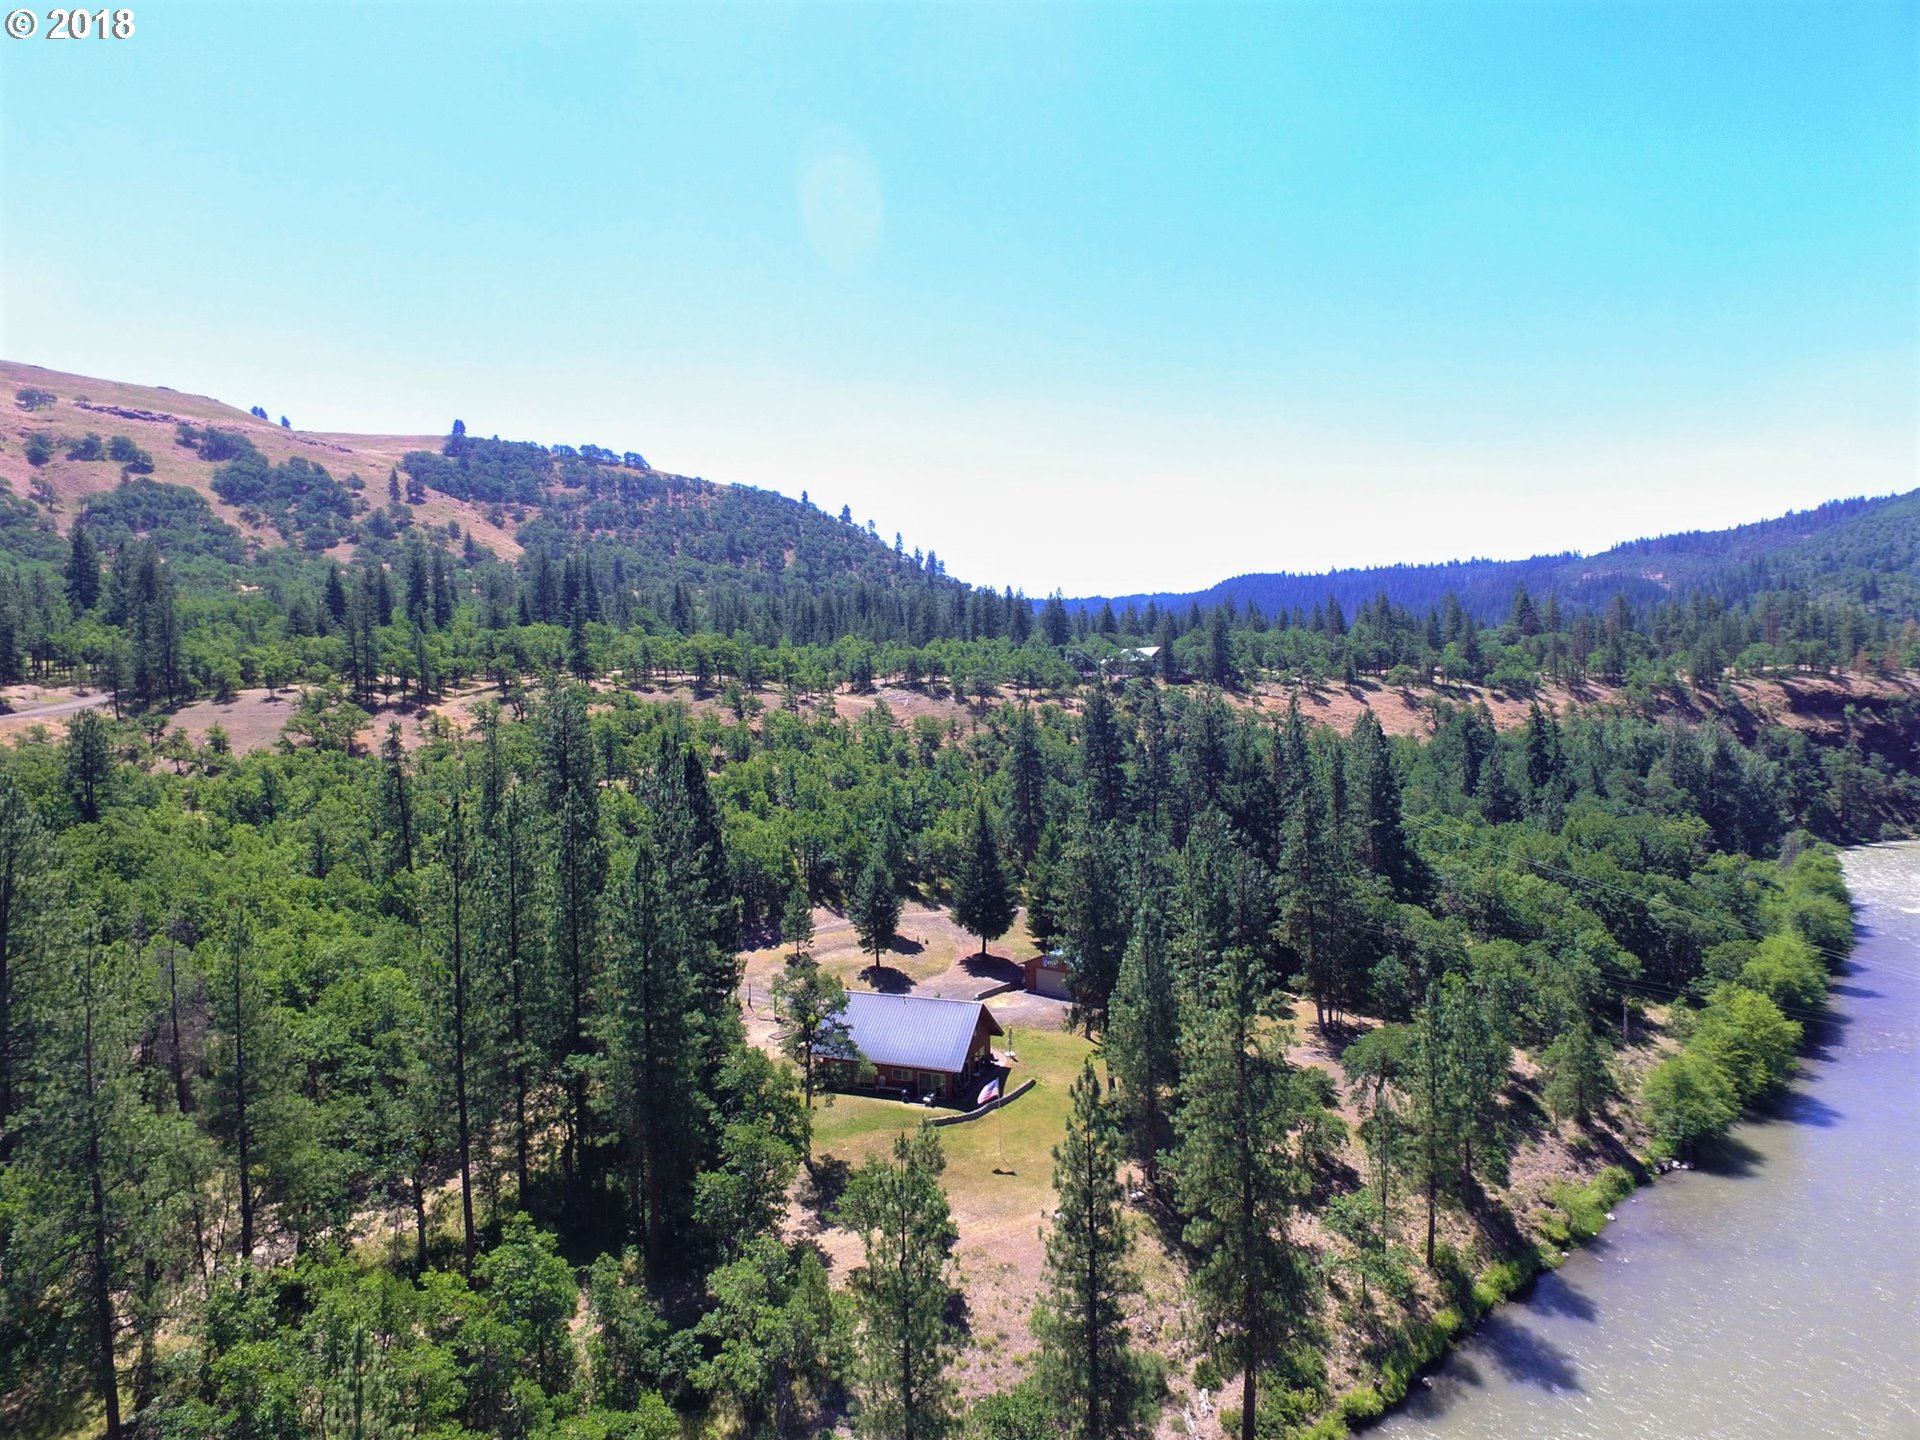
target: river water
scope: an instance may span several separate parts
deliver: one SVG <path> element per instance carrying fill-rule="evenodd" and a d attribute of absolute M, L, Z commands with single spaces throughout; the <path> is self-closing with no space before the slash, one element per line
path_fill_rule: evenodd
<path fill-rule="evenodd" d="M 1389 1438 L 1604 1440 L 1643 1436 L 1677 1440 L 1811 1440 L 1811 1436 L 1920 1439 L 1920 842 L 1850 850 L 1844 868 L 1856 902 L 1859 937 L 1853 960 L 1832 989 L 1834 1019 L 1811 1029 L 1803 1075 L 1775 1116 L 1735 1127 L 1727 1156 L 1708 1169 L 1664 1177 L 1622 1203 L 1602 1236 L 1538 1283 L 1526 1301 L 1503 1307 L 1373 1434 Z"/>

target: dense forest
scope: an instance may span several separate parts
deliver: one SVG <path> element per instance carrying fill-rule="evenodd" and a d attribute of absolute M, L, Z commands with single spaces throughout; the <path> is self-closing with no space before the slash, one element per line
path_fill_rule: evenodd
<path fill-rule="evenodd" d="M 1517 586 L 1578 605 L 1603 606 L 1618 592 L 1637 605 L 1653 605 L 1676 594 L 1708 596 L 1723 605 L 1736 605 L 1769 591 L 1802 590 L 1820 598 L 1876 603 L 1890 586 L 1898 605 L 1912 609 L 1920 582 L 1920 491 L 1897 496 L 1831 501 L 1814 509 L 1722 531 L 1685 533 L 1627 542 L 1594 556 L 1564 554 L 1509 561 L 1474 560 L 1337 570 L 1324 575 L 1265 574 L 1236 576 L 1199 593 L 1071 600 L 1072 608 L 1097 610 L 1103 605 L 1184 609 L 1196 603 L 1207 609 L 1229 600 L 1273 613 L 1309 608 L 1331 596 L 1350 610 L 1383 594 L 1393 603 L 1420 611 L 1443 603 L 1448 594 L 1483 625 L 1503 619 Z"/>
<path fill-rule="evenodd" d="M 1901 676 L 1917 663 L 1910 511 L 1845 506 L 1827 532 L 1890 527 L 1856 554 L 1877 585 L 1724 551 L 1752 583 L 1601 597 L 1508 577 L 1497 614 L 1454 593 L 1272 604 L 1080 606 L 969 586 L 842 512 L 652 472 L 638 453 L 477 440 L 459 427 L 372 484 L 183 425 L 175 443 L 218 467 L 212 485 L 286 543 L 249 546 L 192 490 L 131 473 L 51 534 L 31 523 L 0 576 L 0 678 L 101 687 L 112 699 L 0 750 L 0 1427 L 29 1435 L 642 1437 L 811 1434 L 840 1424 L 878 1440 L 1146 1435 L 1175 1392 L 1215 1391 L 1228 1434 L 1336 1436 L 1391 1404 L 1445 1344 L 1580 1237 L 1645 1163 L 1690 1155 L 1784 1083 L 1852 933 L 1833 843 L 1892 834 L 1920 814 L 1911 699 L 1822 735 L 1744 708 L 1739 677 Z M 1018 1384 L 963 1392 L 956 1362 L 970 1345 L 942 1129 L 917 1129 L 841 1175 L 816 1150 L 815 1046 L 832 1047 L 846 992 L 811 953 L 817 916 L 846 915 L 879 964 L 910 900 L 941 904 L 984 945 L 1018 929 L 1072 963 L 1072 1026 L 1093 1042 L 1058 1135 L 1031 1367 Z M 1421 690 L 1421 733 L 1389 737 L 1369 710 L 1344 734 L 1252 694 L 1340 684 Z M 1556 1195 L 1546 1230 L 1523 1228 L 1503 1199 L 1517 1155 L 1558 1134 L 1614 1162 Z M 166 719 L 190 699 L 290 688 L 281 740 L 241 752 L 217 726 L 197 742 Z M 500 510 L 522 548 L 512 562 L 414 513 L 435 492 Z M 781 946 L 775 1043 L 750 1041 L 742 1010 L 743 950 Z M 1150 1340 L 1139 1307 L 1149 1253 L 1182 1277 L 1184 1343 Z M 884 685 L 952 701 L 945 718 L 815 702 Z M 843 1271 L 791 1219 L 804 1198 L 855 1248 Z M 417 746 L 368 721 L 401 701 L 419 718 Z M 1302 1030 L 1337 1054 L 1339 1073 L 1294 1058 Z M 1483 691 L 1525 703 L 1524 722 L 1499 729 Z M 1603 684 L 1605 703 L 1546 703 Z"/>

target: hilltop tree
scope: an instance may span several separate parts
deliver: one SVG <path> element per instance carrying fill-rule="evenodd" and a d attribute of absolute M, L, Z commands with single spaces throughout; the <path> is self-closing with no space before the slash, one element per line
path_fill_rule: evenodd
<path fill-rule="evenodd" d="M 1005 934 L 1016 918 L 1017 908 L 1002 862 L 984 800 L 977 800 L 955 889 L 953 916 L 958 926 L 981 937 L 980 957 L 986 958 L 988 942 Z"/>
<path fill-rule="evenodd" d="M 1132 1241 L 1121 1207 L 1122 1193 L 1118 1173 L 1121 1145 L 1115 1115 L 1102 1098 L 1101 1084 L 1089 1057 L 1069 1093 L 1070 1108 L 1064 1140 L 1053 1149 L 1057 1209 L 1046 1247 L 1046 1296 L 1034 1312 L 1033 1329 L 1042 1349 L 1036 1376 L 1064 1432 L 1076 1440 L 1118 1440 L 1145 1432 L 1151 1372 L 1132 1346 L 1124 1305 L 1140 1286 L 1131 1262 Z"/>
<path fill-rule="evenodd" d="M 840 1222 L 863 1238 L 866 1263 L 848 1279 L 855 1313 L 855 1391 L 860 1403 L 854 1425 L 862 1440 L 942 1440 L 958 1429 L 954 1390 L 949 1371 L 957 1337 L 946 1312 L 956 1293 L 947 1270 L 957 1233 L 938 1177 L 946 1165 L 936 1129 L 922 1129 L 896 1138 L 892 1161 L 877 1157 L 866 1162 L 850 1180 L 838 1211 Z"/>

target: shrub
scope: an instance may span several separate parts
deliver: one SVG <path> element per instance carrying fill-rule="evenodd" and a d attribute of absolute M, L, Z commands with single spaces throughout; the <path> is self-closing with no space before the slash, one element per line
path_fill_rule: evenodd
<path fill-rule="evenodd" d="M 1477 1309 L 1483 1313 L 1509 1298 L 1527 1285 L 1538 1272 L 1540 1263 L 1537 1252 L 1528 1251 L 1523 1256 L 1499 1261 L 1488 1267 L 1474 1287 L 1473 1298 Z"/>
<path fill-rule="evenodd" d="M 1739 978 L 1742 984 L 1768 997 L 1779 1008 L 1813 1009 L 1824 1002 L 1829 974 L 1810 944 L 1800 935 L 1782 932 L 1768 937 L 1741 969 Z"/>
<path fill-rule="evenodd" d="M 48 436 L 39 431 L 27 437 L 24 448 L 24 454 L 29 464 L 37 468 L 46 464 L 53 458 L 53 448 Z"/>
<path fill-rule="evenodd" d="M 1384 1413 L 1386 1406 L 1384 1399 L 1376 1388 L 1370 1385 L 1361 1385 L 1343 1394 L 1340 1403 L 1340 1413 L 1347 1422 L 1366 1422 L 1377 1418 Z"/>
<path fill-rule="evenodd" d="M 1565 1218 L 1558 1232 L 1570 1239 L 1582 1242 L 1590 1239 L 1604 1227 L 1607 1212 L 1622 1198 L 1633 1190 L 1635 1182 L 1631 1174 L 1620 1166 L 1609 1166 L 1584 1185 L 1565 1181 L 1557 1182 L 1550 1187 L 1549 1197 Z M 1550 1238 L 1559 1238 L 1551 1224 L 1547 1228 Z"/>
<path fill-rule="evenodd" d="M 987 1395 L 974 1404 L 967 1417 L 966 1433 L 970 1440 L 1051 1440 L 1055 1433 L 1054 1419 L 1047 1404 L 1032 1381 L 1026 1379 L 1008 1390 Z"/>
<path fill-rule="evenodd" d="M 1695 1022 L 1691 1048 L 1718 1064 L 1733 1084 L 1737 1101 L 1744 1103 L 1785 1082 L 1793 1070 L 1803 1027 L 1786 1017 L 1769 997 L 1737 985 L 1718 986 Z"/>
<path fill-rule="evenodd" d="M 1734 1085 L 1720 1065 L 1709 1056 L 1689 1048 L 1661 1062 L 1648 1075 L 1642 1085 L 1642 1098 L 1648 1109 L 1659 1149 L 1668 1154 L 1687 1153 L 1701 1140 L 1720 1133 L 1738 1117 L 1739 1104 Z"/>

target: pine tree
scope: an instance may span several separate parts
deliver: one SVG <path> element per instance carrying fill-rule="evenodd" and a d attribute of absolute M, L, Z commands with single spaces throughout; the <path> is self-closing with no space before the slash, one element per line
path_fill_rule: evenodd
<path fill-rule="evenodd" d="M 440 867 L 445 903 L 441 945 L 446 1025 L 449 1033 L 455 1104 L 456 1141 L 462 1217 L 463 1273 L 471 1277 L 475 1250 L 475 1232 L 472 1170 L 474 1129 L 470 1094 L 475 1063 L 481 1049 L 477 1018 L 486 1012 L 476 995 L 476 970 L 473 953 L 473 893 L 474 869 L 469 818 L 463 803 L 464 778 L 458 777 L 440 842 Z"/>
<path fill-rule="evenodd" d="M 399 724 L 390 721 L 381 749 L 380 787 L 378 801 L 384 878 L 391 881 L 403 872 L 411 872 L 414 865 L 414 824 L 411 782 Z"/>
<path fill-rule="evenodd" d="M 782 912 L 780 931 L 781 940 L 789 947 L 789 961 L 796 961 L 805 957 L 813 940 L 815 932 L 811 902 L 804 884 L 796 883 L 790 890 Z"/>
<path fill-rule="evenodd" d="M 938 1178 L 945 1165 L 937 1130 L 924 1128 L 896 1139 L 892 1162 L 877 1157 L 865 1163 L 849 1182 L 839 1209 L 839 1222 L 862 1237 L 866 1263 L 849 1277 L 855 1312 L 854 1388 L 860 1403 L 854 1427 L 863 1440 L 942 1440 L 958 1430 L 954 1388 L 949 1371 L 957 1337 L 946 1313 L 956 1292 L 947 1272 L 957 1232 Z"/>
<path fill-rule="evenodd" d="M 1028 707 L 1022 706 L 1015 714 L 1009 735 L 1007 756 L 1003 768 L 1007 784 L 1006 815 L 1011 848 L 1023 867 L 1031 863 L 1045 825 L 1045 772 L 1039 748 L 1036 728 Z"/>
<path fill-rule="evenodd" d="M 1340 1057 L 1362 1117 L 1359 1133 L 1368 1157 L 1372 1183 L 1377 1193 L 1377 1213 L 1371 1236 L 1384 1254 L 1391 1232 L 1393 1177 L 1407 1160 L 1408 1127 L 1398 1096 L 1407 1079 L 1409 1030 L 1403 1026 L 1380 1026 L 1357 1038 Z M 1370 1272 L 1362 1269 L 1363 1286 Z"/>
<path fill-rule="evenodd" d="M 149 1004 L 138 965 L 123 947 L 107 945 L 92 931 L 75 942 L 47 997 L 46 1053 L 13 1181 L 8 1231 L 0 1231 L 0 1253 L 7 1254 L 11 1289 L 32 1276 L 46 1284 L 35 1308 L 66 1323 L 59 1348 L 83 1358 L 104 1411 L 105 1436 L 117 1440 L 124 1434 L 117 1355 L 128 1295 L 137 1291 L 140 1254 L 156 1237 L 155 1217 L 171 1207 L 159 1181 L 170 1178 L 167 1156 L 177 1147 L 185 1121 L 154 1115 L 141 1103 L 137 1053 Z M 41 1363 L 58 1363 L 52 1352 Z"/>
<path fill-rule="evenodd" d="M 1115 1440 L 1144 1433 L 1148 1416 L 1149 1371 L 1133 1350 L 1124 1305 L 1140 1288 L 1131 1262 L 1132 1240 L 1121 1207 L 1122 1192 L 1118 1172 L 1121 1145 L 1116 1118 L 1102 1098 L 1100 1081 L 1089 1058 L 1069 1094 L 1070 1108 L 1064 1140 L 1053 1149 L 1057 1209 L 1046 1246 L 1046 1295 L 1033 1316 L 1033 1329 L 1041 1347 L 1036 1379 L 1053 1407 L 1063 1433 L 1077 1440 Z"/>
<path fill-rule="evenodd" d="M 1462 1084 L 1455 1068 L 1454 1028 L 1463 1015 L 1463 986 L 1457 975 L 1450 975 L 1431 987 L 1415 1015 L 1407 1069 L 1418 1139 L 1418 1166 L 1425 1194 L 1426 1220 L 1425 1261 L 1430 1269 L 1435 1262 L 1438 1209 L 1442 1196 L 1453 1193 L 1463 1148 Z"/>
<path fill-rule="evenodd" d="M 895 938 L 902 905 L 894 875 L 888 865 L 882 847 L 876 846 L 864 866 L 849 905 L 849 917 L 853 922 L 862 947 L 873 955 L 873 967 L 880 967 L 882 954 Z"/>
<path fill-rule="evenodd" d="M 73 614 L 78 617 L 91 610 L 99 600 L 102 588 L 100 554 L 85 523 L 75 523 L 70 536 L 69 552 L 63 570 L 66 595 Z"/>
<path fill-rule="evenodd" d="M 64 766 L 68 793 L 76 816 L 83 824 L 99 820 L 113 770 L 111 746 L 106 723 L 95 709 L 84 709 L 76 713 L 69 725 L 64 751 Z"/>
<path fill-rule="evenodd" d="M 1090 1033 L 1097 1017 L 1103 1026 L 1128 936 L 1128 921 L 1115 839 L 1102 827 L 1084 822 L 1061 860 L 1059 887 L 1064 900 L 1064 942 L 1073 967 L 1073 991 Z"/>
<path fill-rule="evenodd" d="M 550 952 L 558 972 L 561 1019 L 554 1036 L 557 1043 L 554 1068 L 564 1078 L 567 1099 L 562 1149 L 563 1176 L 571 1205 L 583 1197 L 588 1142 L 587 1083 L 592 1058 L 587 1025 L 589 1000 L 599 968 L 601 947 L 600 910 L 606 863 L 599 818 L 599 790 L 589 735 L 584 693 L 569 687 L 550 696 L 540 709 L 537 739 L 545 807 L 553 825 L 548 873 Z"/>
<path fill-rule="evenodd" d="M 1352 732 L 1353 810 L 1356 858 L 1372 873 L 1387 880 L 1396 898 L 1406 901 L 1414 899 L 1419 888 L 1416 870 L 1417 861 L 1404 826 L 1401 785 L 1390 747 L 1375 715 L 1365 709 Z"/>
<path fill-rule="evenodd" d="M 1033 943 L 1042 954 L 1051 953 L 1058 948 L 1064 926 L 1063 906 L 1060 894 L 1061 849 L 1057 829 L 1049 825 L 1042 833 L 1041 840 L 1029 865 L 1025 888 L 1028 933 Z"/>
<path fill-rule="evenodd" d="M 694 1172 L 697 1067 L 688 917 L 680 911 L 651 841 L 644 836 L 635 844 L 632 865 L 614 896 L 618 942 L 611 951 L 598 998 L 596 1028 L 608 1058 L 608 1100 L 625 1159 L 627 1199 L 633 1232 L 643 1240 L 649 1283 L 657 1288 L 665 1281 L 667 1239 L 686 1212 Z"/>
<path fill-rule="evenodd" d="M 507 782 L 499 753 L 498 724 L 495 716 L 487 731 L 488 771 L 499 774 L 499 798 L 493 820 L 483 821 L 479 835 L 478 890 L 483 948 L 504 992 L 503 1030 L 497 1058 L 505 1091 L 510 1094 L 517 1195 L 524 1206 L 530 1194 L 531 1148 L 535 1119 L 530 1109 L 544 1037 L 543 1020 L 549 1012 L 545 971 L 541 963 L 538 880 L 533 854 L 536 820 L 526 786 Z"/>
<path fill-rule="evenodd" d="M 736 1035 L 740 1024 L 736 996 L 742 973 L 737 951 L 739 916 L 729 872 L 718 807 L 710 790 L 705 763 L 677 726 L 662 729 L 644 792 L 656 821 L 655 838 L 665 881 L 676 890 L 675 906 L 685 916 L 695 950 L 690 959 L 694 995 L 706 1029 L 709 1079 L 728 1041 Z"/>
<path fill-rule="evenodd" d="M 1143 895 L 1112 999 L 1104 1047 L 1111 1074 L 1117 1079 L 1133 1132 L 1133 1149 L 1150 1184 L 1158 1184 L 1160 1151 L 1166 1139 L 1165 1095 L 1177 1080 L 1179 1012 L 1160 896 L 1150 891 Z"/>
<path fill-rule="evenodd" d="M 1103 685 L 1096 685 L 1088 693 L 1082 716 L 1079 756 L 1079 768 L 1082 798 L 1095 822 L 1104 825 L 1119 819 L 1124 799 L 1123 744 L 1112 705 Z"/>
<path fill-rule="evenodd" d="M 34 1011 L 45 963 L 47 934 L 42 928 L 50 903 L 49 880 L 53 856 L 49 836 L 26 795 L 9 775 L 0 774 L 0 1166 L 5 1164 L 12 1149 L 20 1096 L 31 1058 L 30 1040 L 39 1030 Z"/>
<path fill-rule="evenodd" d="M 1220 959 L 1207 1000 L 1195 1009 L 1183 1044 L 1182 1093 L 1173 1163 L 1177 1200 L 1189 1219 L 1183 1239 L 1202 1259 L 1192 1275 L 1192 1293 L 1203 1317 L 1219 1341 L 1219 1356 L 1242 1374 L 1240 1427 L 1243 1440 L 1256 1436 L 1258 1377 L 1276 1358 L 1307 1315 L 1311 1272 L 1288 1234 L 1288 1219 L 1306 1186 L 1288 1137 L 1303 1121 L 1299 1087 L 1285 1058 L 1287 1030 L 1272 1023 L 1254 955 L 1238 948 Z"/>
<path fill-rule="evenodd" d="M 962 928 L 981 937 L 980 958 L 986 958 L 988 942 L 1005 934 L 1016 917 L 1017 909 L 1011 888 L 1004 870 L 984 800 L 977 800 L 955 889 L 952 918 Z"/>

